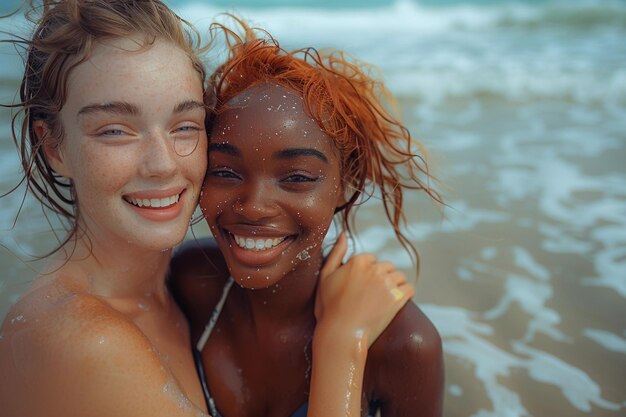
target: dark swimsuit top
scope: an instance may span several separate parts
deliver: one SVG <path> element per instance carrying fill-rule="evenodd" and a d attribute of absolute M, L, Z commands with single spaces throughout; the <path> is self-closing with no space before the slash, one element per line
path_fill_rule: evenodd
<path fill-rule="evenodd" d="M 221 297 L 212 313 L 200 339 L 196 345 L 192 349 L 195 365 L 202 387 L 207 407 L 212 417 L 223 417 L 221 413 L 217 410 L 215 403 L 210 393 L 203 366 L 201 353 L 218 319 L 231 287 L 234 281 L 229 277 L 222 291 Z M 305 402 L 292 413 L 290 417 L 306 417 L 308 409 L 308 402 Z M 378 407 L 375 403 L 370 403 L 368 417 L 373 417 Z"/>

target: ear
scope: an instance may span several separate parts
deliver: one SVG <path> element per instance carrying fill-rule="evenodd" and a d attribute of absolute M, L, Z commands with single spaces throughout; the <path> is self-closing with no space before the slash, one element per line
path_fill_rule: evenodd
<path fill-rule="evenodd" d="M 338 191 L 336 202 L 335 215 L 343 210 L 344 210 L 352 198 L 346 197 L 346 192 L 345 185 L 342 181 L 342 183 L 339 190 Z"/>
<path fill-rule="evenodd" d="M 42 143 L 42 148 L 47 162 L 56 173 L 66 178 L 70 178 L 70 174 L 65 162 L 61 148 L 60 141 L 52 136 L 51 131 L 47 123 L 41 119 L 33 122 L 32 128 L 34 133 L 39 141 Z"/>

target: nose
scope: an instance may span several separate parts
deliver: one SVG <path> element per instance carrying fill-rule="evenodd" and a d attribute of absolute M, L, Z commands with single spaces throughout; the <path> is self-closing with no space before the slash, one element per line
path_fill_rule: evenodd
<path fill-rule="evenodd" d="M 243 217 L 247 220 L 255 222 L 274 217 L 280 212 L 280 207 L 277 203 L 275 192 L 269 180 L 259 180 L 249 184 L 247 187 L 242 187 L 241 192 L 233 206 L 234 211 Z"/>
<path fill-rule="evenodd" d="M 145 139 L 143 150 L 143 158 L 140 169 L 143 176 L 148 177 L 167 177 L 172 175 L 176 172 L 178 165 L 176 160 L 177 156 L 167 134 L 163 132 L 151 131 Z"/>

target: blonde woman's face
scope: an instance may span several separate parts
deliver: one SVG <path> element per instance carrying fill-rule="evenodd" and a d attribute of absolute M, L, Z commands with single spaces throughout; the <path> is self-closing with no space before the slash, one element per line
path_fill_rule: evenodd
<path fill-rule="evenodd" d="M 75 188 L 80 214 L 79 220 L 90 232 L 92 239 L 106 239 L 108 243 L 134 244 L 154 249 L 170 248 L 182 240 L 197 202 L 207 163 L 207 141 L 204 123 L 203 91 L 201 79 L 184 52 L 170 43 L 158 40 L 150 47 L 141 49 L 131 40 L 119 39 L 96 47 L 91 58 L 74 69 L 68 79 L 67 100 L 60 114 L 65 135 L 58 149 L 49 153 L 50 164 L 60 174 L 72 180 Z"/>

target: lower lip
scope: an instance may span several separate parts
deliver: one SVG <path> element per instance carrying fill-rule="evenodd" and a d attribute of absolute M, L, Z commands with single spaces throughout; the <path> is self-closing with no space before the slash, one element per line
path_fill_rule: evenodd
<path fill-rule="evenodd" d="M 139 207 L 127 202 L 134 211 L 147 220 L 159 222 L 164 222 L 172 220 L 178 217 L 182 210 L 183 204 L 184 193 L 180 195 L 178 202 L 169 206 L 165 207 L 160 207 L 156 208 L 150 207 Z"/>
<path fill-rule="evenodd" d="M 273 263 L 278 260 L 279 257 L 283 256 L 283 253 L 293 238 L 288 237 L 276 246 L 268 249 L 260 250 L 250 250 L 241 248 L 236 242 L 231 234 L 227 232 L 225 232 L 227 242 L 234 256 L 240 263 L 251 266 L 261 266 Z"/>

